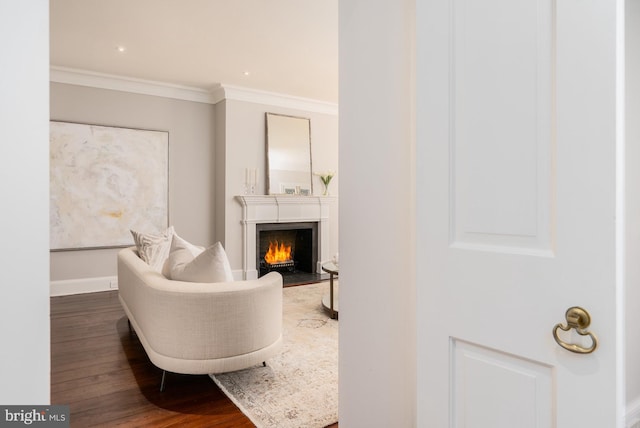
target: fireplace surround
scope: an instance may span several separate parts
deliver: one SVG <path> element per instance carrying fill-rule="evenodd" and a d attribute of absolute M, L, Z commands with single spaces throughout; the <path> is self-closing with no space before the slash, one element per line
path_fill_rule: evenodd
<path fill-rule="evenodd" d="M 315 224 L 317 236 L 313 250 L 317 254 L 314 259 L 311 273 L 321 273 L 321 264 L 331 259 L 329 252 L 329 214 L 332 197 L 316 196 L 270 195 L 241 195 L 235 197 L 242 207 L 243 246 L 242 251 L 243 279 L 258 279 L 260 266 L 258 260 L 260 256 L 259 243 L 257 239 L 258 224 L 262 229 L 266 224 L 274 225 L 271 229 L 277 229 L 281 226 L 286 229 L 295 228 L 296 223 L 303 228 L 307 228 L 309 224 Z"/>

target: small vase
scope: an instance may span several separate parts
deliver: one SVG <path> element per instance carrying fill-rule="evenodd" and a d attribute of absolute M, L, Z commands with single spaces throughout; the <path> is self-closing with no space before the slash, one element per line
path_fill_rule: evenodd
<path fill-rule="evenodd" d="M 322 195 L 325 196 L 329 196 L 329 189 L 328 191 L 329 185 L 327 184 L 324 185 L 324 190 Z"/>

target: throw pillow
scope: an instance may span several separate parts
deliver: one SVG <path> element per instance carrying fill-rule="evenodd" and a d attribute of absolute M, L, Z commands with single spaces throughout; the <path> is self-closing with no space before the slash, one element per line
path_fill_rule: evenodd
<path fill-rule="evenodd" d="M 191 282 L 209 283 L 220 282 L 229 282 L 233 281 L 233 277 L 229 262 L 225 251 L 221 243 L 217 242 L 213 245 L 207 248 L 195 257 L 182 238 L 174 238 L 172 242 L 170 255 L 167 261 L 168 274 L 169 279 Z"/>
<path fill-rule="evenodd" d="M 170 225 L 164 232 L 157 234 L 142 233 L 134 230 L 130 230 L 134 239 L 140 258 L 158 272 L 162 272 L 163 266 L 170 253 L 171 244 L 174 233 L 174 227 Z"/>
<path fill-rule="evenodd" d="M 172 249 L 174 244 L 178 249 L 186 249 L 192 254 L 194 258 L 201 254 L 205 249 L 205 247 L 194 245 L 178 235 L 177 233 L 174 233 L 173 240 L 176 241 L 175 245 L 172 241 Z"/>
<path fill-rule="evenodd" d="M 182 238 L 176 233 L 174 232 L 170 248 L 170 251 L 164 264 L 162 270 L 162 274 L 167 278 L 171 279 L 171 275 L 169 267 L 169 255 L 175 245 L 176 250 L 185 249 L 194 257 L 191 258 L 194 258 L 201 254 L 205 249 L 204 247 L 194 245 Z"/>

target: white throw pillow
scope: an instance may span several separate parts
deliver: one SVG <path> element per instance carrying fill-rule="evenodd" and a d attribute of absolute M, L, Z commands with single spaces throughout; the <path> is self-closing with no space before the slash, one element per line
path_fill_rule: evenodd
<path fill-rule="evenodd" d="M 168 278 L 181 281 L 205 283 L 224 282 L 229 282 L 233 281 L 233 277 L 229 262 L 225 251 L 221 243 L 217 242 L 213 245 L 207 248 L 195 257 L 187 242 L 175 235 L 171 245 L 171 251 L 167 262 Z"/>
<path fill-rule="evenodd" d="M 194 258 L 201 254 L 205 249 L 205 247 L 199 246 L 192 244 L 181 237 L 175 232 L 173 238 L 176 242 L 175 245 L 177 249 L 186 249 L 192 254 Z M 172 243 L 172 249 L 174 244 Z"/>
<path fill-rule="evenodd" d="M 174 245 L 173 241 L 176 241 L 175 246 L 176 250 L 182 249 L 186 249 L 194 258 L 201 254 L 205 249 L 204 247 L 194 245 L 182 238 L 176 233 L 174 233 L 170 247 L 170 250 L 162 269 L 162 274 L 166 277 L 170 279 L 171 275 L 169 267 L 169 255 Z"/>
<path fill-rule="evenodd" d="M 169 255 L 173 236 L 174 234 L 174 227 L 170 226 L 163 232 L 159 234 L 151 234 L 130 230 L 134 239 L 140 258 L 151 266 L 156 272 L 161 272 L 164 264 Z"/>

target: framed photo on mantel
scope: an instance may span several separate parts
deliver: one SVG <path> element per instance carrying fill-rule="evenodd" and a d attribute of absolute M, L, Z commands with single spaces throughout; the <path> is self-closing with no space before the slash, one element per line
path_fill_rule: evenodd
<path fill-rule="evenodd" d="M 168 225 L 168 132 L 51 121 L 50 126 L 50 247 L 51 251 L 122 247 L 134 244 L 130 229 L 152 232 L 164 230 Z"/>

